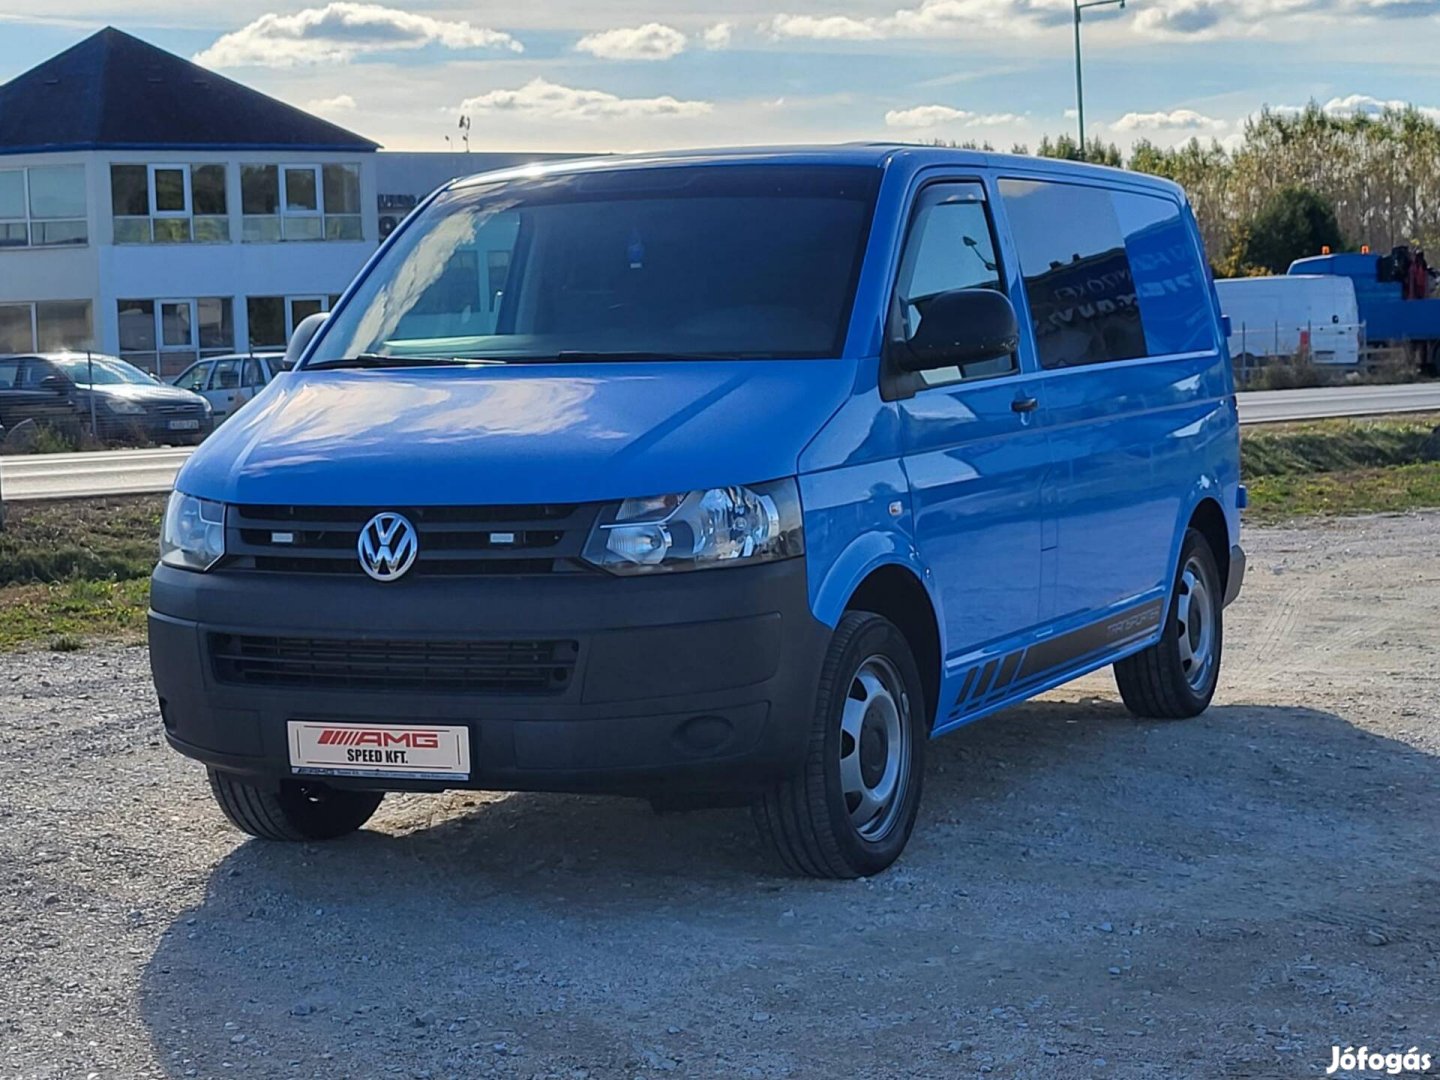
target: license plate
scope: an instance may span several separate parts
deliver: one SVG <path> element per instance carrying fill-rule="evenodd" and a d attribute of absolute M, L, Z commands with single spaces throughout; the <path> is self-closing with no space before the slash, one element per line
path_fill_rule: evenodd
<path fill-rule="evenodd" d="M 295 774 L 406 779 L 468 780 L 471 768 L 469 730 L 466 726 L 358 724 L 289 721 L 288 726 L 290 764 Z"/>
<path fill-rule="evenodd" d="M 196 419 L 187 419 L 185 420 L 172 420 L 168 422 L 168 426 L 169 430 L 198 430 L 200 422 Z"/>

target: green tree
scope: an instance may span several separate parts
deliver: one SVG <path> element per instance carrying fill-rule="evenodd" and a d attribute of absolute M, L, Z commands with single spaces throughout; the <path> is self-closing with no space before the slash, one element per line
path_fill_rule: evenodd
<path fill-rule="evenodd" d="M 1333 206 L 1315 191 L 1301 187 L 1287 187 L 1279 190 L 1269 197 L 1249 224 L 1241 262 L 1246 265 L 1265 269 L 1274 274 L 1284 274 L 1295 259 L 1320 254 L 1324 246 L 1336 251 L 1343 249 L 1344 243 Z"/>

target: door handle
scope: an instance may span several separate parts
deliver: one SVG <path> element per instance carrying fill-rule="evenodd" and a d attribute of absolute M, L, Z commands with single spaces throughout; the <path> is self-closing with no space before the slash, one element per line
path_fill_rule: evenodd
<path fill-rule="evenodd" d="M 1038 398 L 1030 396 L 1020 396 L 1012 400 L 1011 407 L 1014 412 L 1022 414 L 1033 412 L 1038 408 Z"/>

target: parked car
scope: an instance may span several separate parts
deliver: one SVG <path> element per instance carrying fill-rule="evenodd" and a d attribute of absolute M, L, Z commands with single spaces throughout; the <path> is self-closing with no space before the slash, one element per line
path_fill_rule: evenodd
<path fill-rule="evenodd" d="M 13 430 L 21 423 L 31 419 L 41 426 L 52 428 L 72 438 L 78 437 L 82 429 L 82 416 L 70 382 L 36 357 L 8 355 L 0 357 L 0 435 Z"/>
<path fill-rule="evenodd" d="M 200 394 L 210 403 L 217 422 L 231 415 L 286 369 L 282 351 L 250 354 L 220 356 L 199 361 L 171 380 L 172 385 Z"/>
<path fill-rule="evenodd" d="M 936 148 L 856 147 L 615 158 L 484 176 L 448 185 L 400 226 L 329 318 L 297 329 L 298 369 L 218 431 L 183 467 L 167 511 L 151 596 L 151 660 L 168 740 L 206 765 L 218 807 L 244 832 L 276 840 L 325 839 L 360 828 L 387 792 L 454 788 L 629 793 L 667 805 L 751 802 L 761 831 L 795 872 L 839 878 L 880 872 L 902 852 L 917 815 L 927 740 L 1111 663 L 1125 704 L 1143 717 L 1192 717 L 1209 706 L 1221 664 L 1224 607 L 1242 584 L 1238 417 L 1220 315 L 1196 226 L 1180 187 L 1157 178 L 1073 163 Z"/>
<path fill-rule="evenodd" d="M 91 432 L 93 414 L 94 436 L 105 442 L 199 443 L 214 427 L 209 404 L 197 394 L 166 385 L 125 361 L 109 355 L 57 352 L 0 359 L 0 365 L 19 362 L 19 377 L 28 385 L 47 389 L 61 409 L 77 419 L 79 432 Z"/>

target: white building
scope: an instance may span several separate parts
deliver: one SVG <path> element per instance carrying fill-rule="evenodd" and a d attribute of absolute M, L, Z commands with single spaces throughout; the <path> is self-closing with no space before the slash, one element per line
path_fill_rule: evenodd
<path fill-rule="evenodd" d="M 374 182 L 375 143 L 108 28 L 0 87 L 0 353 L 67 347 L 95 347 L 164 374 L 175 373 L 200 355 L 283 344 L 293 323 L 340 293 L 379 240 Z"/>
<path fill-rule="evenodd" d="M 312 312 L 328 309 L 410 205 L 453 176 L 535 160 L 522 155 L 386 154 L 383 191 L 377 185 L 377 143 L 208 71 L 113 28 L 106 28 L 0 87 L 0 354 L 69 348 L 96 348 L 166 376 L 176 373 L 200 356 L 283 346 L 295 324 Z"/>

